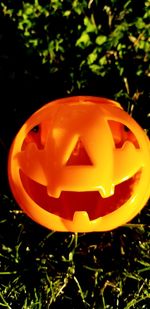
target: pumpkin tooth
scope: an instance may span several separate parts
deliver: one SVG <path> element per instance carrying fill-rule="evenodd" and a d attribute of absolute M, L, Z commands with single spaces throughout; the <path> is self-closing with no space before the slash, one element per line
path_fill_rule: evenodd
<path fill-rule="evenodd" d="M 53 188 L 50 187 L 49 189 L 49 185 L 47 188 L 47 194 L 51 197 L 55 198 L 59 198 L 61 194 L 61 190 L 60 189 L 55 187 Z"/>
<path fill-rule="evenodd" d="M 104 198 L 110 197 L 110 196 L 114 195 L 115 187 L 113 184 L 109 187 L 107 186 L 108 187 L 104 188 L 103 187 L 99 189 L 99 191 L 100 195 Z"/>
<path fill-rule="evenodd" d="M 85 211 L 75 211 L 73 218 L 73 222 L 75 225 L 79 225 L 80 227 L 80 225 L 86 227 L 84 226 L 89 225 L 90 222 L 88 213 Z"/>

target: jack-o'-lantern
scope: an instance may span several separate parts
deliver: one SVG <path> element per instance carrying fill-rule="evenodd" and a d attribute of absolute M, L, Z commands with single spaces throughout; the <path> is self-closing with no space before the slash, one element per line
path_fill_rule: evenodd
<path fill-rule="evenodd" d="M 123 110 L 119 103 L 104 98 L 77 96 L 56 100 L 45 105 L 31 116 L 24 124 L 15 138 L 10 150 L 8 165 L 8 174 L 11 189 L 16 200 L 21 207 L 33 220 L 50 229 L 58 231 L 86 232 L 111 230 L 131 220 L 142 208 L 148 200 L 150 191 L 150 149 L 149 140 L 142 128 Z"/>

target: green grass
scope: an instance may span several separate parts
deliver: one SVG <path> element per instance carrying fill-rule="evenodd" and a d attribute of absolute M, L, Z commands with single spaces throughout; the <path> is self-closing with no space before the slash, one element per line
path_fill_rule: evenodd
<path fill-rule="evenodd" d="M 150 282 L 149 278 L 150 268 L 150 229 L 148 223 L 150 214 L 148 206 L 144 208 L 140 215 L 135 218 L 131 223 L 110 232 L 102 233 L 62 233 L 50 231 L 33 222 L 19 210 L 18 206 L 12 201 L 10 196 L 1 196 L 0 221 L 0 308 L 28 309 L 53 308 L 94 308 L 99 309 L 114 308 L 127 309 L 131 308 L 142 309 L 148 309 L 150 304 Z"/>

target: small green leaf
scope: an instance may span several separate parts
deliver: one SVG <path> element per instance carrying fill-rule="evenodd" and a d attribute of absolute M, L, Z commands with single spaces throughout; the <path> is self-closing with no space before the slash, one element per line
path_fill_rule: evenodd
<path fill-rule="evenodd" d="M 90 43 L 90 38 L 88 34 L 85 32 L 83 32 L 78 40 L 77 39 L 76 46 L 78 46 L 82 48 L 86 47 L 86 46 L 90 45 L 91 41 Z"/>
<path fill-rule="evenodd" d="M 71 12 L 71 10 L 66 10 L 63 14 L 63 16 L 67 16 L 66 17 L 70 16 Z"/>
<path fill-rule="evenodd" d="M 84 25 L 86 26 L 86 30 L 88 33 L 92 32 L 96 32 L 97 28 L 93 21 L 86 16 L 84 19 Z"/>
<path fill-rule="evenodd" d="M 97 37 L 96 40 L 96 44 L 100 45 L 104 44 L 107 40 L 107 36 L 101 35 Z"/>
<path fill-rule="evenodd" d="M 27 15 L 31 15 L 33 12 L 33 5 L 28 4 L 25 9 L 26 16 Z"/>
<path fill-rule="evenodd" d="M 100 58 L 99 61 L 100 65 L 103 66 L 107 64 L 107 60 L 106 56 L 104 56 Z"/>
<path fill-rule="evenodd" d="M 97 58 L 98 55 L 94 52 L 92 52 L 92 53 L 88 55 L 88 59 L 87 60 L 89 65 L 93 64 Z"/>

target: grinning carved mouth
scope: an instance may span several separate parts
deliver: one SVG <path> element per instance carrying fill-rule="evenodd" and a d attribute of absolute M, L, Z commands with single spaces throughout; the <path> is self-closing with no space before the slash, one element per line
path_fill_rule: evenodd
<path fill-rule="evenodd" d="M 89 219 L 93 220 L 111 213 L 125 204 L 133 194 L 136 185 L 140 178 L 141 170 L 140 170 L 129 179 L 115 186 L 114 194 L 109 197 L 103 198 L 98 191 L 88 192 L 62 192 L 59 198 L 55 198 L 51 197 L 47 194 L 47 188 L 31 179 L 27 176 L 20 170 L 20 175 L 22 183 L 26 192 L 34 202 L 38 204 L 41 208 L 64 219 L 71 220 L 72 222 L 75 212 L 79 212 L 83 211 L 87 212 Z"/>

